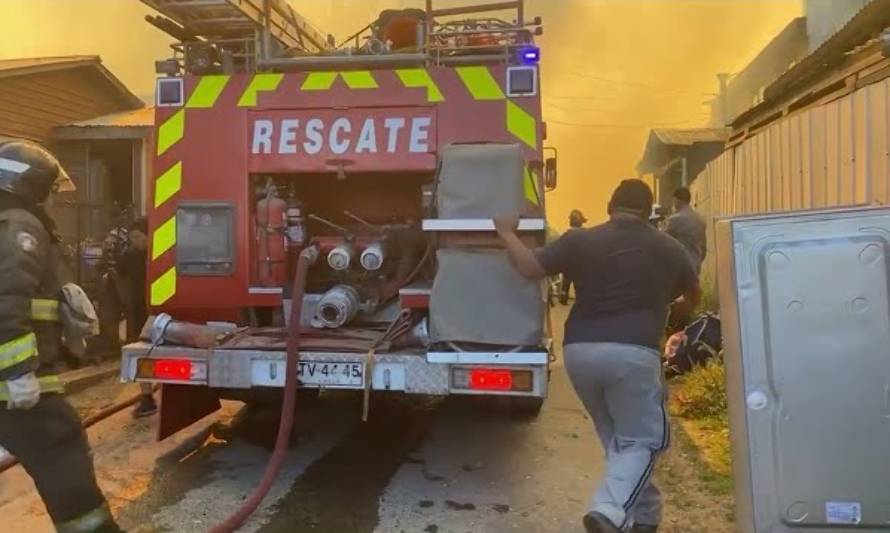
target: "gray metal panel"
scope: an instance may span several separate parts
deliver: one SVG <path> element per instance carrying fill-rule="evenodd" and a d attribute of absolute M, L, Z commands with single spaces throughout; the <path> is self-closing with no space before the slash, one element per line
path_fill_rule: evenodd
<path fill-rule="evenodd" d="M 208 383 L 209 387 L 248 389 L 252 387 L 251 374 L 251 358 L 252 352 L 235 350 L 214 350 L 209 359 L 209 365 Z"/>
<path fill-rule="evenodd" d="M 742 343 L 736 283 L 736 272 L 734 261 L 731 221 L 725 220 L 719 222 L 715 229 L 717 248 L 711 257 L 717 259 L 719 277 L 717 285 L 720 289 L 721 313 L 721 321 L 727 378 L 727 395 L 730 400 L 728 405 L 729 417 L 732 422 L 731 440 L 733 475 L 735 482 L 735 498 L 737 525 L 740 533 L 754 533 L 753 524 L 750 519 L 753 515 L 753 496 L 750 467 L 747 457 L 747 437 L 748 433 L 745 402 L 734 399 L 744 397 L 744 375 L 742 365 Z"/>
<path fill-rule="evenodd" d="M 504 213 L 519 213 L 524 205 L 524 161 L 521 147 L 517 144 L 492 144 L 451 144 L 446 147 L 442 156 L 442 167 L 438 177 L 436 197 L 439 219 L 488 219 Z"/>
<path fill-rule="evenodd" d="M 544 302 L 540 282 L 525 280 L 513 267 L 504 251 L 442 249 L 437 251 L 438 269 L 432 289 L 430 304 L 430 332 L 433 342 L 467 342 L 506 346 L 539 346 L 543 337 Z"/>
<path fill-rule="evenodd" d="M 813 212 L 722 221 L 718 228 L 718 257 L 726 352 L 734 467 L 736 472 L 739 530 L 749 532 L 837 531 L 839 515 L 850 512 L 849 528 L 865 531 L 890 531 L 890 352 L 890 261 L 890 208 Z M 855 509 L 861 509 L 861 517 L 857 522 Z"/>

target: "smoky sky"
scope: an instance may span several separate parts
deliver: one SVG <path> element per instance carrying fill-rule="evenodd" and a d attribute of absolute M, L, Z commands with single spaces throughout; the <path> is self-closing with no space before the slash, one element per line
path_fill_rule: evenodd
<path fill-rule="evenodd" d="M 604 219 L 607 196 L 621 178 L 632 177 L 650 127 L 697 127 L 707 125 L 710 99 L 716 90 L 716 73 L 739 71 L 773 36 L 802 11 L 800 0 L 527 0 L 527 14 L 544 18 L 544 35 L 537 40 L 542 50 L 542 81 L 548 137 L 546 144 L 560 149 L 560 181 L 558 189 L 548 195 L 548 210 L 552 224 L 565 229 L 571 208 L 581 208 L 592 222 Z M 138 95 L 150 102 L 154 83 L 154 61 L 168 56 L 171 39 L 142 20 L 151 11 L 138 0 L 0 0 L 0 22 L 5 34 L 0 46 L 0 58 L 87 54 L 96 55 Z M 292 0 L 292 4 L 319 28 L 342 38 L 368 24 L 383 8 L 422 7 L 423 0 Z M 437 0 L 434 4 L 448 6 L 472 3 L 464 0 Z"/>

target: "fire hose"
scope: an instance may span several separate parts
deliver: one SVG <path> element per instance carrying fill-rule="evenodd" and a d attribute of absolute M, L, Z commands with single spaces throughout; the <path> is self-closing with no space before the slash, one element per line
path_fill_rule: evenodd
<path fill-rule="evenodd" d="M 287 357 L 284 392 L 280 422 L 274 450 L 265 470 L 262 480 L 240 509 L 223 522 L 211 529 L 211 533 L 230 533 L 237 530 L 259 506 L 271 488 L 281 469 L 288 449 L 293 424 L 298 382 L 297 377 L 297 370 L 299 359 L 300 320 L 304 293 L 309 266 L 317 260 L 319 250 L 315 247 L 309 247 L 300 254 L 292 289 L 291 308 L 287 346 Z"/>

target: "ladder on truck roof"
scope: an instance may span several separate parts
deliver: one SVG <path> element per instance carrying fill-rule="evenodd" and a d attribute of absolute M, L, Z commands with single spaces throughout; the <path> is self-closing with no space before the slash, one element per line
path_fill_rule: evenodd
<path fill-rule="evenodd" d="M 311 53 L 322 52 L 328 48 L 327 37 L 315 28 L 303 17 L 292 8 L 286 0 L 140 0 L 145 4 L 182 27 L 186 34 L 212 41 L 253 37 L 257 29 L 268 29 L 271 38 L 284 49 L 295 49 Z"/>

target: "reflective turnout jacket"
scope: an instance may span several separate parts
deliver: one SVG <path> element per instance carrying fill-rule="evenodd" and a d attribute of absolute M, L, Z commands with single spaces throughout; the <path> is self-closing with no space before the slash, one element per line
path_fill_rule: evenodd
<path fill-rule="evenodd" d="M 59 317 L 61 290 L 62 261 L 61 252 L 37 217 L 25 210 L 13 208 L 0 211 L 0 402 L 9 398 L 4 382 L 33 371 L 39 375 L 42 392 L 62 392 L 61 384 L 55 374 L 55 364 L 59 356 L 62 329 Z"/>

